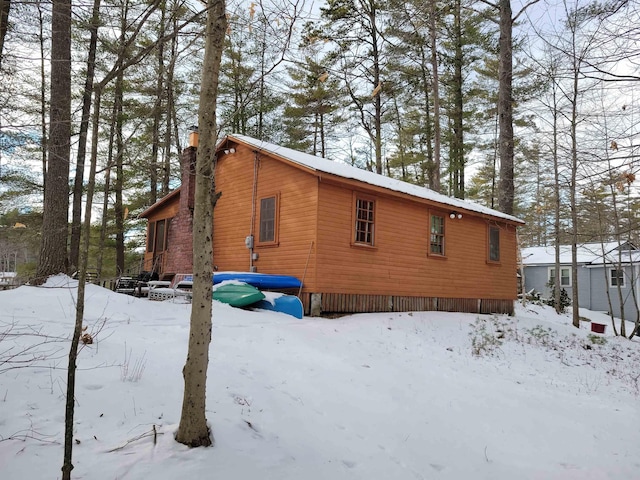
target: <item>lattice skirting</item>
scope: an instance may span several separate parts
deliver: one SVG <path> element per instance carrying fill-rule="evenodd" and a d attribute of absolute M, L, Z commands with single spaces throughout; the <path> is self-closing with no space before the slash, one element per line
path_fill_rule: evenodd
<path fill-rule="evenodd" d="M 321 298 L 321 307 L 322 313 L 359 313 L 382 312 L 425 311 L 439 311 L 487 314 L 494 313 L 513 315 L 514 311 L 514 300 L 500 299 L 437 298 L 433 297 L 410 297 L 383 295 L 344 294 L 330 293 L 322 293 Z M 304 306 L 305 315 L 310 315 L 311 299 L 311 293 L 304 293 L 300 296 Z"/>

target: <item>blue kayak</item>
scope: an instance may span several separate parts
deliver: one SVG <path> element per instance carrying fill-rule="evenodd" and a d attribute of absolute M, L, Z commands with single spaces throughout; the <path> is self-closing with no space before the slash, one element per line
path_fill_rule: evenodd
<path fill-rule="evenodd" d="M 273 298 L 266 298 L 255 303 L 250 307 L 255 308 L 269 310 L 283 313 L 294 316 L 295 318 L 302 319 L 303 317 L 303 305 L 299 298 L 293 295 L 284 295 Z"/>
<path fill-rule="evenodd" d="M 272 274 L 245 272 L 216 272 L 213 276 L 213 283 L 217 284 L 224 281 L 233 280 L 246 283 L 255 287 L 262 289 L 280 289 L 299 288 L 303 283 L 295 276 Z"/>

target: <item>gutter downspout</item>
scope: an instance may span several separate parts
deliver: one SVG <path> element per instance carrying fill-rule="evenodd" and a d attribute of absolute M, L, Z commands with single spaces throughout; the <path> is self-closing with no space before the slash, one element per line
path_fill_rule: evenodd
<path fill-rule="evenodd" d="M 249 263 L 249 271 L 253 272 L 255 268 L 253 263 L 254 259 L 255 227 L 256 215 L 257 188 L 258 178 L 259 158 L 257 150 L 254 150 L 254 173 L 252 189 L 252 210 L 251 217 L 250 234 L 245 243 L 250 252 Z"/>

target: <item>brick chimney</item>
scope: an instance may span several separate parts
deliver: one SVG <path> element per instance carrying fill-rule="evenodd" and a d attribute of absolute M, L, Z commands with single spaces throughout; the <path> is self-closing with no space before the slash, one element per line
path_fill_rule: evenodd
<path fill-rule="evenodd" d="M 196 127 L 191 127 L 191 132 L 189 136 L 189 146 L 183 151 L 181 161 L 181 181 L 180 204 L 180 212 L 188 212 L 192 214 L 194 208 L 195 188 L 195 181 L 196 155 L 198 143 L 198 133 Z"/>
<path fill-rule="evenodd" d="M 193 224 L 193 213 L 195 193 L 195 173 L 197 146 L 197 131 L 193 126 L 189 139 L 189 146 L 183 150 L 181 158 L 181 185 L 178 211 L 170 223 L 167 244 L 167 250 L 162 273 L 167 274 L 191 273 L 193 257 L 192 238 Z"/>

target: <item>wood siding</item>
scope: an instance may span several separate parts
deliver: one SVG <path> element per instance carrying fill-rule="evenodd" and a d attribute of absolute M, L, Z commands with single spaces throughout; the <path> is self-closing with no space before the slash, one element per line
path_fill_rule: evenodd
<path fill-rule="evenodd" d="M 235 152 L 221 156 L 216 167 L 216 190 L 222 193 L 214 212 L 214 263 L 220 271 L 248 271 L 250 267 L 250 251 L 245 245 L 245 239 L 253 230 L 255 245 L 254 251 L 259 257 L 252 262 L 258 272 L 288 274 L 303 279 L 305 284 L 312 284 L 315 274 L 313 259 L 315 246 L 317 201 L 317 177 L 298 168 L 253 151 L 242 145 L 238 145 Z M 277 194 L 278 200 L 277 225 L 278 240 L 276 244 L 260 245 L 259 240 L 260 199 Z M 258 162 L 256 190 L 253 194 L 254 166 Z M 255 214 L 252 222 L 252 202 L 255 206 Z"/>
<path fill-rule="evenodd" d="M 351 242 L 354 225 L 353 210 L 353 190 L 328 182 L 321 182 L 319 191 L 317 277 L 316 292 L 347 293 L 445 298 L 494 299 L 516 299 L 516 251 L 515 228 L 505 223 L 491 221 L 491 225 L 499 226 L 501 262 L 497 263 L 488 262 L 488 232 L 489 220 L 463 211 L 462 219 L 449 219 L 450 210 L 430 206 L 427 202 L 410 201 L 381 194 L 376 194 L 375 247 L 356 246 Z M 430 212 L 438 213 L 445 218 L 445 257 L 429 255 L 429 222 Z M 363 190 L 363 194 L 371 195 L 370 191 Z"/>
<path fill-rule="evenodd" d="M 149 229 L 151 225 L 160 220 L 165 220 L 174 219 L 179 212 L 180 195 L 175 195 L 163 204 L 161 208 L 153 211 L 146 217 L 148 221 L 147 228 L 143 266 L 143 271 L 152 271 L 155 267 L 159 274 L 166 272 L 166 266 L 170 262 L 169 258 L 171 254 L 172 249 L 180 244 L 184 240 L 181 238 L 176 238 L 176 227 L 172 221 L 169 226 L 169 230 L 166 234 L 166 248 L 165 252 L 155 259 L 155 266 L 154 263 L 154 252 L 148 252 L 149 233 Z"/>

